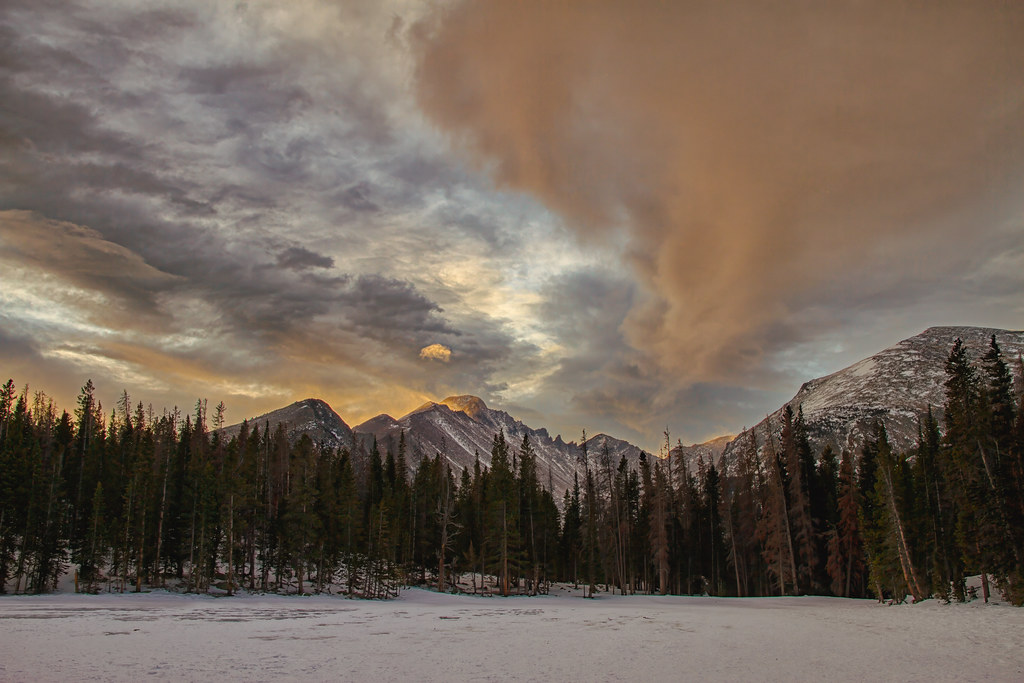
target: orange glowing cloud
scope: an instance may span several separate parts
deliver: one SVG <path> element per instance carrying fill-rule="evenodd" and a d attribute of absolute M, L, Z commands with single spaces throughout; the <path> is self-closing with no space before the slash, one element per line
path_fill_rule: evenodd
<path fill-rule="evenodd" d="M 648 372 L 687 381 L 751 380 L 745 373 L 853 309 L 907 297 L 906 275 L 930 277 L 965 262 L 964 245 L 1014 215 L 1024 149 L 1024 70 L 1024 5 L 999 2 L 904 3 L 887 0 L 852 3 L 637 3 L 461 2 L 420 25 L 414 37 L 419 56 L 417 88 L 420 106 L 463 152 L 502 187 L 527 192 L 558 213 L 583 241 L 625 242 L 624 258 L 645 288 L 622 327 L 630 344 L 653 362 Z M 932 275 L 914 270 L 926 262 Z"/>
<path fill-rule="evenodd" d="M 420 359 L 438 361 L 446 363 L 450 362 L 452 353 L 451 349 L 441 344 L 435 343 L 427 346 L 421 349 L 419 355 Z"/>

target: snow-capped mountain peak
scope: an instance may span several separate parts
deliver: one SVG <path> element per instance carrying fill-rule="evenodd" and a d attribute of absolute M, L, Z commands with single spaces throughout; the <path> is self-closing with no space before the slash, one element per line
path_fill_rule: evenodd
<path fill-rule="evenodd" d="M 847 449 L 857 452 L 879 419 L 885 424 L 890 441 L 896 449 L 907 450 L 915 445 L 918 422 L 930 407 L 941 423 L 944 400 L 945 364 L 955 339 L 961 339 L 970 359 L 977 365 L 995 335 L 1005 361 L 1012 366 L 1020 354 L 1024 353 L 1024 332 L 989 328 L 944 326 L 930 328 L 837 372 L 805 382 L 787 404 L 795 411 L 802 407 L 813 447 L 819 452 L 828 443 L 838 452 Z M 760 444 L 764 444 L 770 430 L 776 438 L 782 426 L 784 405 L 753 428 L 742 433 L 725 448 L 723 458 L 730 463 L 736 449 L 744 447 L 752 430 Z"/>
<path fill-rule="evenodd" d="M 478 397 L 470 395 L 461 395 L 446 397 L 441 403 L 456 411 L 460 411 L 475 419 L 479 415 L 488 409 L 483 400 Z"/>

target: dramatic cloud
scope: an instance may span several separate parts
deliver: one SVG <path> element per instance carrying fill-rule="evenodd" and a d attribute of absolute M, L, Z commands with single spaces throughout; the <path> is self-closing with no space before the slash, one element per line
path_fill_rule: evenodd
<path fill-rule="evenodd" d="M 606 432 L 655 448 L 666 425 L 685 439 L 701 439 L 754 422 L 813 375 L 825 373 L 934 323 L 973 323 L 1013 328 L 1023 316 L 1024 91 L 1022 10 L 1013 3 L 688 3 L 421 2 L 402 0 L 123 3 L 118 0 L 6 1 L 0 5 L 0 375 L 53 393 L 64 406 L 91 376 L 109 404 L 122 388 L 156 407 L 225 400 L 232 420 L 312 395 L 325 398 L 351 423 L 383 411 L 399 415 L 429 399 L 469 392 L 555 433 Z"/>
<path fill-rule="evenodd" d="M 427 360 L 434 360 L 447 363 L 451 360 L 452 353 L 451 349 L 440 344 L 434 343 L 422 348 L 419 353 L 419 358 Z"/>
<path fill-rule="evenodd" d="M 704 381 L 751 382 L 777 354 L 836 325 L 851 325 L 856 311 L 919 301 L 933 290 L 963 287 L 962 275 L 1020 242 L 1023 212 L 1020 191 L 1024 165 L 1024 6 L 999 2 L 904 3 L 887 1 L 856 3 L 580 3 L 461 2 L 417 28 L 419 103 L 464 151 L 504 187 L 527 191 L 566 218 L 582 240 L 626 241 L 626 258 L 642 285 L 624 322 L 625 340 L 682 384 Z"/>
<path fill-rule="evenodd" d="M 141 257 L 122 246 L 108 241 L 94 230 L 64 222 L 48 220 L 26 211 L 0 211 L 0 261 L 8 275 L 8 288 L 18 283 L 29 288 L 45 280 L 45 275 L 52 275 L 63 283 L 65 292 L 90 291 L 102 294 L 102 299 L 96 302 L 104 309 L 93 314 L 109 318 L 112 304 L 124 309 L 128 318 L 157 312 L 156 294 L 173 287 L 180 279 L 159 270 L 146 263 Z"/>
<path fill-rule="evenodd" d="M 331 268 L 334 264 L 334 259 L 328 256 L 320 255 L 302 247 L 290 247 L 278 254 L 277 261 L 277 265 L 286 268 L 301 270 L 312 268 Z"/>
<path fill-rule="evenodd" d="M 5 326 L 0 358 L 5 374 L 53 392 L 66 404 L 88 376 L 113 397 L 122 387 L 157 405 L 191 405 L 197 395 L 226 400 L 235 419 L 311 395 L 324 397 L 351 421 L 383 411 L 400 413 L 439 395 L 477 391 L 493 402 L 539 351 L 522 319 L 523 273 L 508 269 L 529 248 L 559 244 L 545 234 L 545 214 L 537 205 L 493 194 L 486 183 L 467 174 L 421 120 L 406 86 L 409 68 L 399 35 L 422 8 L 407 4 L 300 2 L 283 9 L 272 1 L 222 5 L 180 0 L 159 11 L 98 0 L 61 3 L 6 3 L 0 11 L 0 256 L 4 271 L 0 310 Z M 459 347 L 459 363 L 421 363 L 418 351 L 431 344 Z M 537 257 L 531 268 L 551 272 L 561 257 Z"/>

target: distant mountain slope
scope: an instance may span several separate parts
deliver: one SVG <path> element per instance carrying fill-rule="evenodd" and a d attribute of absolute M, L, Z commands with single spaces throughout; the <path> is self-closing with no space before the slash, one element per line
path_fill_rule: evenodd
<path fill-rule="evenodd" d="M 876 420 L 883 420 L 894 448 L 906 450 L 916 443 L 918 420 L 931 405 L 940 422 L 944 400 L 945 362 L 956 337 L 962 339 L 969 356 L 976 364 L 987 349 L 992 335 L 996 336 L 1006 362 L 1014 369 L 1019 354 L 1024 353 L 1024 332 L 974 327 L 934 327 L 833 374 L 806 382 L 789 403 L 795 412 L 802 407 L 813 447 L 819 452 L 828 442 L 839 452 L 846 448 L 856 452 L 873 429 Z M 765 443 L 769 430 L 777 437 L 781 428 L 784 405 L 750 430 L 746 430 L 724 448 L 723 455 L 726 462 L 732 462 L 737 451 L 748 443 L 751 430 L 756 435 L 759 446 Z"/>
<path fill-rule="evenodd" d="M 599 434 L 587 439 L 588 453 L 592 459 L 601 458 L 606 444 L 612 466 L 617 467 L 622 457 L 632 464 L 639 460 L 642 449 L 628 442 L 603 434 Z"/>
<path fill-rule="evenodd" d="M 355 445 L 355 438 L 352 430 L 345 422 L 325 401 L 311 398 L 296 402 L 288 406 L 248 420 L 249 426 L 258 425 L 262 432 L 268 422 L 272 431 L 276 429 L 278 424 L 284 423 L 289 440 L 293 442 L 297 441 L 303 433 L 308 434 L 314 443 L 336 449 L 341 448 L 353 449 Z M 222 429 L 222 433 L 229 438 L 237 434 L 241 426 L 240 423 Z"/>
<path fill-rule="evenodd" d="M 715 438 L 703 443 L 686 446 L 677 446 L 671 449 L 671 457 L 675 460 L 680 460 L 693 472 L 700 461 L 717 464 L 728 445 L 735 439 L 735 435 L 726 435 Z"/>
<path fill-rule="evenodd" d="M 513 450 L 517 453 L 524 435 L 528 435 L 538 460 L 538 477 L 545 488 L 549 482 L 557 498 L 572 485 L 574 473 L 580 462 L 581 450 L 575 442 L 564 442 L 560 435 L 552 439 L 545 428 L 533 429 L 505 412 L 489 409 L 478 396 L 449 396 L 439 403 L 429 402 L 397 420 L 385 415 L 375 417 L 355 427 L 354 431 L 364 448 L 368 449 L 370 442 L 375 436 L 382 451 L 396 447 L 401 434 L 404 430 L 407 447 L 407 460 L 411 468 L 424 456 L 432 457 L 437 452 L 443 453 L 457 473 L 467 467 L 472 468 L 478 453 L 482 465 L 489 466 L 494 435 L 501 429 Z M 639 457 L 640 449 L 627 442 L 601 435 L 588 439 L 588 448 L 592 463 L 599 456 L 606 442 L 615 465 L 624 454 L 631 463 Z"/>

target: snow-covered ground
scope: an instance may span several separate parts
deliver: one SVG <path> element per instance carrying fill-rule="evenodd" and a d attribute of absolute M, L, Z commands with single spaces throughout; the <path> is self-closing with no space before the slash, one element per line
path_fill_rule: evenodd
<path fill-rule="evenodd" d="M 336 597 L 241 596 L 222 598 L 155 592 L 146 594 L 19 596 L 0 597 L 0 681 L 132 680 L 146 679 L 271 681 L 290 680 L 412 681 L 511 680 L 589 681 L 780 680 L 1024 681 L 1024 609 L 977 603 L 947 606 L 936 602 L 890 607 L 872 602 L 819 597 L 742 599 L 600 595 L 591 601 L 566 588 L 547 596 L 507 598 L 444 595 L 414 588 L 387 602 L 354 601 Z"/>

